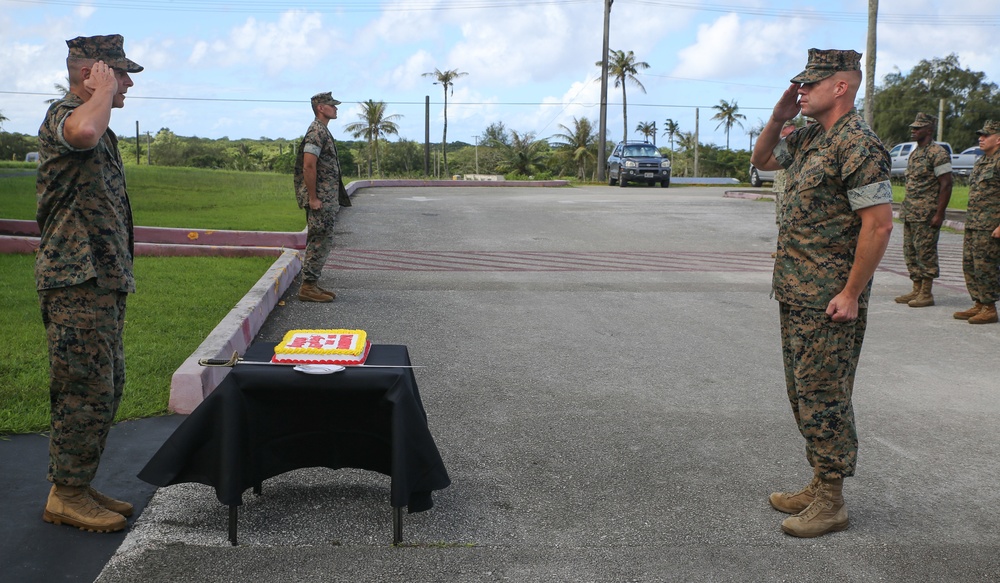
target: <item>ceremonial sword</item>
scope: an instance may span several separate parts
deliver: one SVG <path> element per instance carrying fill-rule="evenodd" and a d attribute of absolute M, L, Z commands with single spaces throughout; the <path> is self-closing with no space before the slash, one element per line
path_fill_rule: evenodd
<path fill-rule="evenodd" d="M 211 367 L 232 367 L 238 364 L 245 365 L 288 366 L 294 366 L 307 365 L 311 363 L 279 363 L 268 361 L 248 361 L 239 356 L 238 352 L 234 351 L 232 356 L 229 360 L 219 359 L 199 359 L 198 364 L 202 366 Z M 357 368 L 361 367 L 370 368 L 423 368 L 423 366 L 405 365 L 393 365 L 348 364 L 344 365 L 337 365 L 352 368 Z"/>

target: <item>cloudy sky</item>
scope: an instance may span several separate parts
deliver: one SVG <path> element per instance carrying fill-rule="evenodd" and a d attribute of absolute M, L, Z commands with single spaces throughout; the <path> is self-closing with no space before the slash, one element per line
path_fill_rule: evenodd
<path fill-rule="evenodd" d="M 424 99 L 431 97 L 431 141 L 441 141 L 443 90 L 422 74 L 436 69 L 466 72 L 449 96 L 448 139 L 473 143 L 488 125 L 501 120 L 507 128 L 548 138 L 581 117 L 599 118 L 599 76 L 604 10 L 603 0 L 313 0 L 309 2 L 270 0 L 0 0 L 0 106 L 6 131 L 35 134 L 56 83 L 65 84 L 66 39 L 99 34 L 123 33 L 127 55 L 147 68 L 136 76 L 124 110 L 115 111 L 112 128 L 125 135 L 168 128 L 180 136 L 296 139 L 311 121 L 308 97 L 326 90 L 345 103 L 330 128 L 338 139 L 351 139 L 341 127 L 358 119 L 359 101 L 386 101 L 389 113 L 399 114 L 400 137 L 422 142 L 424 136 Z M 720 100 L 736 101 L 747 120 L 731 135 L 732 148 L 749 148 L 747 130 L 764 120 L 790 78 L 803 68 L 809 47 L 866 49 L 867 0 L 615 0 L 611 11 L 610 48 L 632 51 L 651 67 L 639 75 L 645 90 L 627 87 L 629 139 L 641 139 L 634 129 L 639 122 L 675 120 L 683 131 L 694 131 L 697 115 L 701 142 L 725 145 L 725 133 L 711 119 Z M 897 70 L 907 72 L 920 60 L 957 54 L 961 64 L 1000 84 L 1000 1 L 988 0 L 880 0 L 876 79 Z M 609 87 L 608 139 L 622 139 L 621 90 Z"/>

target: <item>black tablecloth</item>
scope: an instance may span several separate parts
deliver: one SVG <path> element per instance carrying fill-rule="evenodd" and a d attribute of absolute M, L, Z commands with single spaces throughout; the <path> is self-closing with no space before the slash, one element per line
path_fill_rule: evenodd
<path fill-rule="evenodd" d="M 319 466 L 335 469 L 349 467 L 375 471 L 391 476 L 391 505 L 415 513 L 432 507 L 431 491 L 446 488 L 451 483 L 428 426 L 412 368 L 351 368 L 329 375 L 312 375 L 294 371 L 293 367 L 239 364 L 190 415 L 138 474 L 140 479 L 160 487 L 192 481 L 214 487 L 219 501 L 228 506 L 242 505 L 242 493 L 266 479 L 294 469 Z M 410 365 L 406 346 L 372 345 L 366 364 Z M 275 343 L 259 343 L 250 347 L 244 357 L 247 361 L 270 361 Z"/>

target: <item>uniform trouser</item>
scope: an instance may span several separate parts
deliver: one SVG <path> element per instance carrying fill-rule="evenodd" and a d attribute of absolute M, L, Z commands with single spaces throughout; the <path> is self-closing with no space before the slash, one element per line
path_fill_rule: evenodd
<path fill-rule="evenodd" d="M 125 382 L 125 364 L 122 337 L 127 293 L 99 288 L 91 280 L 79 285 L 40 291 L 39 295 L 43 322 L 46 329 L 50 366 L 50 430 L 48 479 L 56 485 L 87 486 L 93 481 L 122 395 Z"/>
<path fill-rule="evenodd" d="M 1000 239 L 992 238 L 992 230 L 974 229 L 966 229 L 964 233 L 963 254 L 963 268 L 967 289 L 973 301 L 984 303 L 996 303 L 1000 297 Z"/>
<path fill-rule="evenodd" d="M 302 278 L 303 282 L 315 283 L 319 280 L 324 266 L 333 246 L 333 236 L 336 213 L 332 205 L 326 204 L 319 210 L 306 209 L 307 219 L 307 241 L 302 270 Z"/>
<path fill-rule="evenodd" d="M 904 221 L 903 242 L 904 257 L 911 281 L 918 281 L 938 278 L 940 273 L 939 269 L 938 244 L 940 229 L 936 228 L 925 222 L 914 222 Z"/>
<path fill-rule="evenodd" d="M 783 302 L 780 306 L 780 317 L 784 366 L 788 398 L 799 430 L 806 441 L 806 458 L 819 475 L 826 480 L 854 476 L 857 459 L 858 441 L 852 404 L 853 383 L 866 329 L 867 309 L 861 309 L 855 322 L 838 323 L 831 321 L 824 310 L 792 306 Z"/>

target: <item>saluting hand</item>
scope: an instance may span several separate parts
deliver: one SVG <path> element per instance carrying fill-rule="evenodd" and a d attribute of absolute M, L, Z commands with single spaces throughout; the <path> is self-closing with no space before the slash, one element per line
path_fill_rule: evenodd
<path fill-rule="evenodd" d="M 801 109 L 799 102 L 798 90 L 800 86 L 798 83 L 792 83 L 784 92 L 774 108 L 772 114 L 775 121 L 783 123 L 794 118 L 800 113 Z"/>
<path fill-rule="evenodd" d="M 98 61 L 90 67 L 89 75 L 84 79 L 83 86 L 92 94 L 102 89 L 110 89 L 111 94 L 117 93 L 118 83 L 113 69 L 102 61 Z"/>

